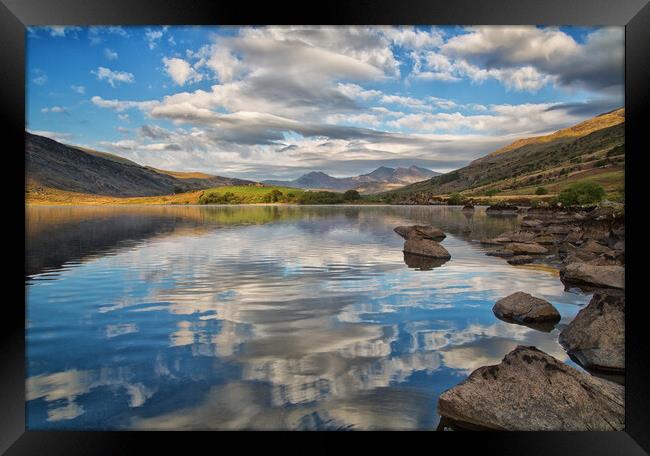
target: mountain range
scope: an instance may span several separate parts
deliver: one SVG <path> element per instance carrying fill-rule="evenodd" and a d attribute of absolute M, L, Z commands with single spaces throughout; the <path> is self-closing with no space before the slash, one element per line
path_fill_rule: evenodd
<path fill-rule="evenodd" d="M 274 185 L 304 189 L 346 191 L 352 188 L 364 193 L 371 193 L 384 191 L 427 179 L 440 174 L 425 168 L 415 166 L 394 168 L 382 166 L 369 173 L 350 177 L 334 177 L 319 171 L 310 172 L 294 180 L 267 180 L 262 182 L 267 185 Z"/>

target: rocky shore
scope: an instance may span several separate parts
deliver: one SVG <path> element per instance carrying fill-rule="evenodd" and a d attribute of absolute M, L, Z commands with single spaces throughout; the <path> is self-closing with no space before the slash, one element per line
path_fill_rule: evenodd
<path fill-rule="evenodd" d="M 559 269 L 561 279 L 567 287 L 576 286 L 588 291 L 604 288 L 624 289 L 625 242 L 624 205 L 616 203 L 608 203 L 597 207 L 564 208 L 557 206 L 550 206 L 528 209 L 518 230 L 504 233 L 495 238 L 479 240 L 482 244 L 493 247 L 486 254 L 506 258 L 510 264 L 517 265 L 532 263 L 545 264 Z M 513 211 L 512 207 L 505 208 L 497 207 L 493 212 Z"/>
<path fill-rule="evenodd" d="M 481 243 L 490 247 L 486 254 L 504 258 L 512 265 L 535 263 L 549 265 L 559 270 L 560 278 L 567 289 L 576 287 L 594 293 L 590 301 L 567 326 L 560 329 L 558 340 L 571 359 L 586 369 L 587 373 L 574 368 L 535 347 L 519 346 L 506 355 L 499 364 L 477 368 L 466 380 L 442 393 L 438 401 L 438 411 L 441 416 L 439 429 L 490 430 L 623 430 L 625 426 L 624 414 L 625 332 L 625 229 L 623 204 L 608 203 L 596 207 L 580 208 L 544 207 L 528 209 L 518 230 L 504 233 L 492 239 L 482 239 Z M 509 323 L 524 325 L 542 331 L 552 331 L 561 318 L 559 312 L 547 301 L 523 292 L 516 292 L 497 301 L 492 309 L 496 317 Z M 500 215 L 515 214 L 520 210 L 502 205 L 487 212 Z"/>

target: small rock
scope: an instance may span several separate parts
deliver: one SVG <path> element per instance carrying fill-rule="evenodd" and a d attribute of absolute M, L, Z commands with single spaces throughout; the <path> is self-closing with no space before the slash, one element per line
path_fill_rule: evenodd
<path fill-rule="evenodd" d="M 560 272 L 560 277 L 563 283 L 576 284 L 583 284 L 595 287 L 604 287 L 624 289 L 624 280 L 625 270 L 624 266 L 618 265 L 597 265 L 579 262 L 573 262 L 565 266 Z"/>
<path fill-rule="evenodd" d="M 427 226 L 415 225 L 413 226 L 399 226 L 393 229 L 395 232 L 405 239 L 416 237 L 438 241 L 442 241 L 446 236 L 444 232 L 438 228 L 431 226 Z"/>
<path fill-rule="evenodd" d="M 448 251 L 442 246 L 438 242 L 428 239 L 413 237 L 405 240 L 403 251 L 410 254 L 420 255 L 432 258 L 441 259 L 450 259 L 451 257 Z"/>
<path fill-rule="evenodd" d="M 534 347 L 519 346 L 504 357 L 500 364 L 482 367 L 474 371 L 465 381 L 441 394 L 438 401 L 438 412 L 445 418 L 461 427 L 498 430 L 544 431 L 588 431 L 623 430 L 625 425 L 624 386 L 580 372 Z"/>
<path fill-rule="evenodd" d="M 499 318 L 508 321 L 527 323 L 545 322 L 552 321 L 558 322 L 561 318 L 559 313 L 552 304 L 542 299 L 523 292 L 517 292 L 497 301 L 492 309 L 494 314 Z"/>
<path fill-rule="evenodd" d="M 524 243 L 514 242 L 512 243 L 508 243 L 505 247 L 516 255 L 533 254 L 545 254 L 549 251 L 544 247 L 536 243 Z"/>
<path fill-rule="evenodd" d="M 587 306 L 580 311 L 572 322 L 560 333 L 559 341 L 567 350 L 570 356 L 586 368 L 594 371 L 622 373 L 625 368 L 625 298 L 623 293 L 614 294 L 610 293 L 596 292 Z"/>

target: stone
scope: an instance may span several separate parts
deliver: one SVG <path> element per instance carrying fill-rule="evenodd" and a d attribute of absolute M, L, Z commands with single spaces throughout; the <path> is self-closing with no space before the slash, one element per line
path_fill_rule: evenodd
<path fill-rule="evenodd" d="M 399 226 L 393 229 L 395 232 L 405 239 L 416 237 L 438 241 L 442 241 L 446 236 L 444 232 L 438 228 L 431 226 L 413 225 L 415 226 Z"/>
<path fill-rule="evenodd" d="M 533 347 L 518 346 L 504 357 L 499 365 L 479 367 L 464 381 L 441 394 L 438 401 L 438 411 L 442 417 L 461 428 L 520 431 L 619 431 L 625 429 L 624 386 L 584 373 Z"/>
<path fill-rule="evenodd" d="M 499 318 L 506 321 L 511 321 L 524 323 L 555 322 L 559 321 L 561 317 L 559 313 L 552 304 L 547 301 L 524 292 L 517 292 L 497 301 L 493 307 L 493 313 Z"/>
<path fill-rule="evenodd" d="M 513 242 L 505 245 L 506 248 L 511 251 L 516 255 L 535 254 L 545 254 L 549 251 L 544 247 L 536 243 L 525 243 Z"/>
<path fill-rule="evenodd" d="M 618 265 L 598 265 L 580 262 L 573 262 L 566 265 L 560 272 L 560 277 L 563 283 L 589 285 L 587 286 L 598 287 L 624 289 L 624 280 L 625 270 L 624 266 Z"/>
<path fill-rule="evenodd" d="M 567 350 L 568 354 L 580 364 L 590 370 L 609 373 L 623 373 L 625 368 L 625 298 L 624 293 L 614 293 L 596 292 L 587 306 L 581 310 L 570 324 L 560 333 L 559 341 Z"/>
<path fill-rule="evenodd" d="M 413 254 L 404 252 L 404 261 L 407 266 L 411 268 L 423 271 L 431 270 L 441 266 L 449 260 L 445 258 L 433 258 L 417 254 Z"/>
<path fill-rule="evenodd" d="M 447 250 L 437 242 L 432 240 L 414 237 L 405 240 L 403 251 L 406 253 L 424 256 L 439 259 L 449 259 L 452 257 Z"/>

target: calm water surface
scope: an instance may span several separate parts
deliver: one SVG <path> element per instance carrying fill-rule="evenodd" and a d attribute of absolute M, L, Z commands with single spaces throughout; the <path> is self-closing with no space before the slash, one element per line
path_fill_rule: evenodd
<path fill-rule="evenodd" d="M 29 429 L 433 429 L 438 423 L 437 396 L 482 365 L 497 363 L 518 344 L 533 345 L 571 364 L 557 340 L 558 328 L 549 333 L 499 321 L 490 311 L 496 300 L 520 289 L 551 301 L 561 313 L 560 329 L 589 301 L 589 295 L 565 291 L 556 272 L 539 267 L 508 265 L 505 260 L 488 256 L 475 240 L 514 228 L 519 222 L 517 217 L 487 217 L 483 208 L 470 215 L 457 208 L 377 206 L 371 207 L 277 207 L 271 206 L 169 207 L 30 207 L 27 211 L 27 420 Z M 405 262 L 402 239 L 392 231 L 396 225 L 417 223 L 437 225 L 449 234 L 443 243 L 453 258 L 440 267 Z"/>

